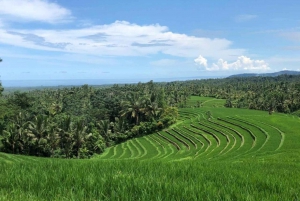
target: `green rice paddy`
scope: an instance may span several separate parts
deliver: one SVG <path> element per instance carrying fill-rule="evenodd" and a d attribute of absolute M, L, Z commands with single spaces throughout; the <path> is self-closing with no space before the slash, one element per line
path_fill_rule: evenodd
<path fill-rule="evenodd" d="M 0 200 L 300 200 L 300 119 L 294 116 L 276 113 L 270 115 L 265 111 L 260 111 L 230 108 L 223 108 L 225 100 L 199 97 L 192 97 L 187 108 L 183 108 L 179 110 L 180 117 L 177 124 L 166 130 L 130 140 L 107 149 L 104 153 L 89 160 L 70 160 L 29 157 L 0 153 Z M 198 101 L 202 101 L 199 108 L 194 107 Z M 212 114 L 211 118 L 207 114 L 208 110 Z"/>

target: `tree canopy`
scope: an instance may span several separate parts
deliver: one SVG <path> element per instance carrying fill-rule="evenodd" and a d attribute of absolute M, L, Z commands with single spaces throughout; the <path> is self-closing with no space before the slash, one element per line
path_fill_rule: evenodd
<path fill-rule="evenodd" d="M 2 103 L 0 110 L 6 111 L 0 116 L 3 127 L 0 127 L 2 135 L 1 136 L 2 147 L 0 149 L 5 152 L 40 156 L 53 157 L 80 158 L 90 157 L 93 153 L 101 153 L 107 147 L 131 138 L 155 132 L 167 127 L 175 122 L 178 115 L 169 112 L 168 99 L 161 85 L 148 82 L 121 86 L 117 85 L 107 88 L 98 88 L 85 85 L 78 87 L 73 87 L 58 89 L 48 89 L 23 92 L 18 91 L 4 95 L 1 99 Z M 178 100 L 176 104 L 180 104 Z"/>

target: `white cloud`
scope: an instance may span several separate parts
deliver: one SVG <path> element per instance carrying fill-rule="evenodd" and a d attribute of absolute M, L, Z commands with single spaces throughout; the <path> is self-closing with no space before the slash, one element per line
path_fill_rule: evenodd
<path fill-rule="evenodd" d="M 205 58 L 201 55 L 199 55 L 198 58 L 195 59 L 194 62 L 199 65 L 202 66 L 207 67 L 207 59 Z"/>
<path fill-rule="evenodd" d="M 71 11 L 55 3 L 52 3 L 46 0 L 0 0 L 0 15 L 11 18 L 10 19 L 16 20 L 37 21 L 45 22 L 50 23 L 55 23 L 64 21 L 72 19 Z"/>
<path fill-rule="evenodd" d="M 252 20 L 258 17 L 257 15 L 252 15 L 246 14 L 244 15 L 239 15 L 235 17 L 236 22 L 244 22 Z"/>
<path fill-rule="evenodd" d="M 65 30 L 5 30 L 0 28 L 0 43 L 10 44 L 16 46 L 42 50 L 46 50 L 95 55 L 106 56 L 143 56 L 161 53 L 179 57 L 196 58 L 200 52 L 203 57 L 232 59 L 232 55 L 240 55 L 244 53 L 245 49 L 234 49 L 230 47 L 232 42 L 226 39 L 214 39 L 190 36 L 169 31 L 167 27 L 158 24 L 146 25 L 140 25 L 134 24 L 124 21 L 117 21 L 111 24 L 93 26 L 75 29 Z"/>
<path fill-rule="evenodd" d="M 263 60 L 253 60 L 245 56 L 241 56 L 239 57 L 238 57 L 237 61 L 230 63 L 227 62 L 222 59 L 219 59 L 218 62 L 213 64 L 211 68 L 205 68 L 210 71 L 219 70 L 268 70 L 270 69 L 267 63 Z"/>
<path fill-rule="evenodd" d="M 263 60 L 253 60 L 245 56 L 242 56 L 238 57 L 237 61 L 231 63 L 227 63 L 229 62 L 222 59 L 219 59 L 217 63 L 214 63 L 210 66 L 207 65 L 207 58 L 206 60 L 203 56 L 199 55 L 199 57 L 194 60 L 195 63 L 201 66 L 206 67 L 204 68 L 199 68 L 209 71 L 217 71 L 236 70 L 268 70 L 270 69 L 268 63 Z"/>

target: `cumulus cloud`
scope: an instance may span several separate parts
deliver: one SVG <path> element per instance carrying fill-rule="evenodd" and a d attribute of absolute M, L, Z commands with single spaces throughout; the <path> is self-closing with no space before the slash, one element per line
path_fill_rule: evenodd
<path fill-rule="evenodd" d="M 94 55 L 109 56 L 143 56 L 160 53 L 173 56 L 189 58 L 196 58 L 201 51 L 203 57 L 232 59 L 232 55 L 242 55 L 246 50 L 231 48 L 232 42 L 226 39 L 221 39 L 217 38 L 213 39 L 208 38 L 191 36 L 184 34 L 171 32 L 166 26 L 162 26 L 158 24 L 144 25 L 133 24 L 125 21 L 117 21 L 113 23 L 74 29 L 50 30 L 49 29 L 43 30 L 5 30 L 0 28 L 0 43 L 8 44 L 21 47 L 43 50 L 56 51 Z"/>
<path fill-rule="evenodd" d="M 263 60 L 253 60 L 245 56 L 241 56 L 239 57 L 238 57 L 237 61 L 230 63 L 227 62 L 222 59 L 219 59 L 217 63 L 213 63 L 212 67 L 211 68 L 207 68 L 207 70 L 268 70 L 270 69 L 267 63 Z"/>
<path fill-rule="evenodd" d="M 72 19 L 71 11 L 55 3 L 52 3 L 46 0 L 0 0 L 0 15 L 5 17 L 9 17 L 11 21 L 12 20 L 16 20 L 37 21 L 45 22 L 50 23 L 55 23 L 64 21 Z"/>
<path fill-rule="evenodd" d="M 219 59 L 217 63 L 214 63 L 210 66 L 207 65 L 207 59 L 206 59 L 200 55 L 199 57 L 194 60 L 195 63 L 201 66 L 202 66 L 206 67 L 204 69 L 208 71 L 216 71 L 223 70 L 221 71 L 232 70 L 268 70 L 270 69 L 267 63 L 263 60 L 253 60 L 245 56 L 240 56 L 235 62 L 229 63 L 229 62 L 222 59 Z"/>
<path fill-rule="evenodd" d="M 194 62 L 199 65 L 202 66 L 207 67 L 207 59 L 205 58 L 201 55 L 199 55 L 195 60 L 194 58 Z"/>
<path fill-rule="evenodd" d="M 236 22 L 244 22 L 252 20 L 258 17 L 257 15 L 253 15 L 245 14 L 243 15 L 239 15 L 235 17 Z"/>

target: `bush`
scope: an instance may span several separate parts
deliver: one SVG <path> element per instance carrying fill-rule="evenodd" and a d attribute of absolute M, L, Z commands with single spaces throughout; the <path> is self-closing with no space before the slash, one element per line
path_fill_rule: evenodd
<path fill-rule="evenodd" d="M 300 117 L 300 110 L 298 110 L 292 113 L 292 114 L 296 116 Z"/>

